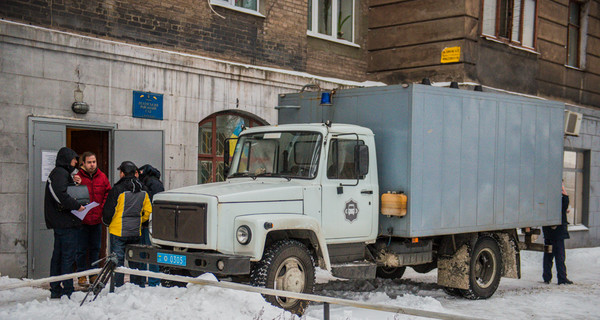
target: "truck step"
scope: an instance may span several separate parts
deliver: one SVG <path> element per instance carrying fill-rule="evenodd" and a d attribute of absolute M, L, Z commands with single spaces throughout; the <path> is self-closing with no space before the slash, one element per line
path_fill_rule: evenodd
<path fill-rule="evenodd" d="M 337 277 L 341 278 L 350 279 L 372 279 L 376 277 L 376 269 L 377 265 L 374 263 L 365 261 L 363 262 L 358 262 L 338 264 L 332 264 L 332 274 Z"/>

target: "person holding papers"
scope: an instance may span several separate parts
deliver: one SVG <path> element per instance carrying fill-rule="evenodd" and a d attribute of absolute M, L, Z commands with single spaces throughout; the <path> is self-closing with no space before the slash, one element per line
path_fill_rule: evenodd
<path fill-rule="evenodd" d="M 74 180 L 71 174 L 74 171 L 77 164 L 77 153 L 71 149 L 64 147 L 58 151 L 54 168 L 48 176 L 45 189 L 44 208 L 45 221 L 48 229 L 53 229 L 54 233 L 54 243 L 53 252 L 51 260 L 50 275 L 55 276 L 72 273 L 76 254 L 78 229 L 81 225 L 81 220 L 71 213 L 71 210 L 77 210 L 82 211 L 86 209 L 67 193 L 67 187 L 74 184 Z M 73 291 L 73 279 L 50 283 L 51 299 L 57 299 L 64 295 L 70 298 Z"/>
<path fill-rule="evenodd" d="M 80 158 L 81 167 L 79 171 L 76 175 L 82 178 L 80 184 L 87 186 L 90 198 L 90 202 L 97 202 L 99 205 L 89 210 L 83 219 L 82 226 L 79 230 L 78 243 L 76 258 L 77 272 L 88 270 L 91 268 L 91 263 L 99 259 L 99 255 L 101 246 L 101 237 L 102 231 L 101 226 L 102 212 L 108 193 L 111 188 L 110 183 L 107 177 L 97 166 L 97 162 L 96 155 L 92 152 L 87 151 L 82 154 Z M 81 286 L 89 286 L 87 277 L 83 276 L 78 278 L 78 284 Z M 90 283 L 94 282 L 96 275 L 90 276 Z"/>

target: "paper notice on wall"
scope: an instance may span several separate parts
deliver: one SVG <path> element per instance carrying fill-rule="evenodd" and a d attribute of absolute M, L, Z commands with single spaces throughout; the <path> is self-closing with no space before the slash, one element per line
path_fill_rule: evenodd
<path fill-rule="evenodd" d="M 43 182 L 47 181 L 47 179 L 52 170 L 54 169 L 57 155 L 58 151 L 46 150 L 42 150 L 41 172 L 41 181 Z"/>

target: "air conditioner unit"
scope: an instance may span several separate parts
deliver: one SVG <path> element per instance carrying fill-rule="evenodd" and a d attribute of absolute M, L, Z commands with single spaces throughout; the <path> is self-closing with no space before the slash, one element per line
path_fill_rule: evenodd
<path fill-rule="evenodd" d="M 565 110 L 565 119 L 564 132 L 567 136 L 568 135 L 578 136 L 579 134 L 582 118 L 582 114 L 580 113 L 575 112 L 567 110 Z"/>

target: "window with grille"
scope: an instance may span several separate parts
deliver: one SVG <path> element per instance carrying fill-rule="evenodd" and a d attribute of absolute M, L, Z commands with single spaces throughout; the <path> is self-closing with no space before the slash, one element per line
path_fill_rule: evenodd
<path fill-rule="evenodd" d="M 199 123 L 198 139 L 199 143 L 198 148 L 198 183 L 216 182 L 225 180 L 224 165 L 224 143 L 227 138 L 234 138 L 238 134 L 242 127 L 251 127 L 265 125 L 262 121 L 249 115 L 245 114 L 229 113 L 225 112 L 212 115 L 205 119 Z M 235 140 L 229 140 L 230 146 L 230 153 L 232 153 L 235 147 Z"/>

